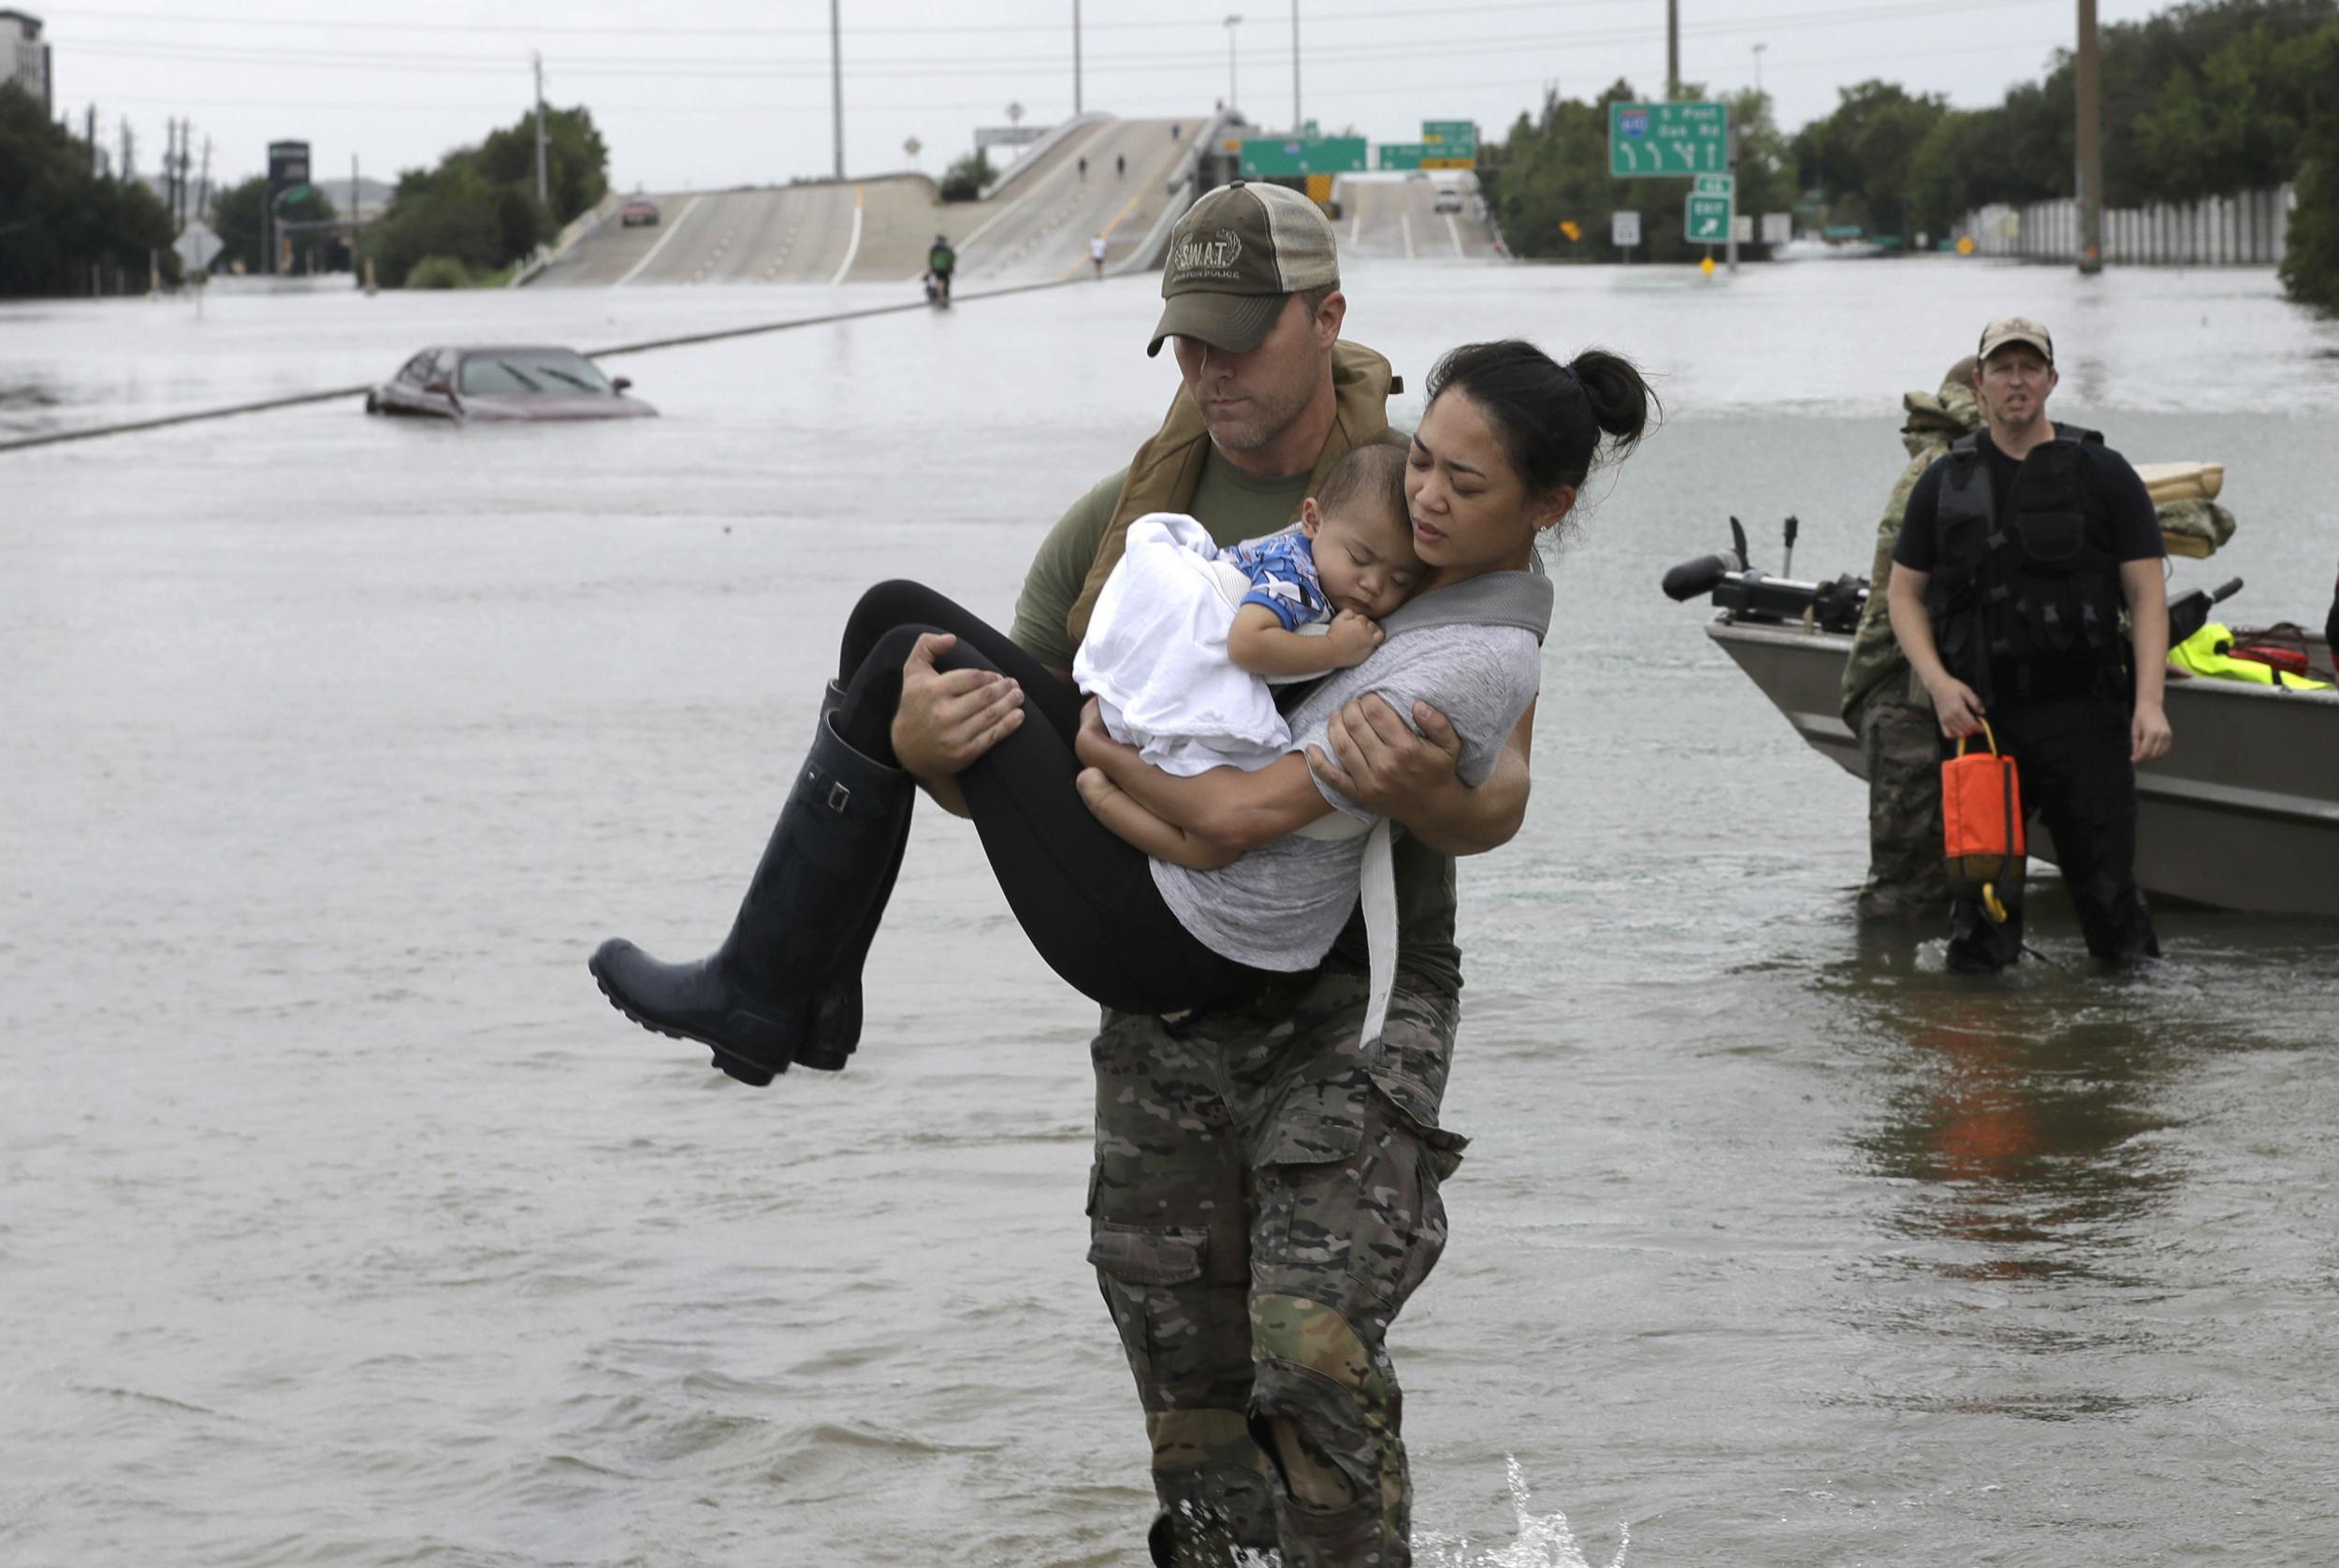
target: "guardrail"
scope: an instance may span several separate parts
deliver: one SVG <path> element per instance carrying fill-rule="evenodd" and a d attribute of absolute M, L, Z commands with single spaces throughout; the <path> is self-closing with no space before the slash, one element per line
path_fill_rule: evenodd
<path fill-rule="evenodd" d="M 1223 134 L 1232 111 L 1220 110 L 1198 131 L 1166 184 L 1170 200 L 1152 226 L 1131 250 L 1106 269 L 1111 276 L 1155 269 L 1162 264 L 1173 227 L 1202 193 L 1196 188 L 1202 160 Z"/>
<path fill-rule="evenodd" d="M 1034 167 L 1045 153 L 1075 131 L 1114 118 L 1101 111 L 1084 111 L 1059 123 L 1026 145 L 1016 160 L 979 195 L 978 200 L 988 202 L 1001 191 Z"/>
<path fill-rule="evenodd" d="M 563 227 L 549 247 L 540 245 L 535 254 L 514 275 L 508 286 L 516 288 L 523 285 L 545 270 L 598 227 L 624 198 L 615 192 L 606 192 L 601 201 Z"/>

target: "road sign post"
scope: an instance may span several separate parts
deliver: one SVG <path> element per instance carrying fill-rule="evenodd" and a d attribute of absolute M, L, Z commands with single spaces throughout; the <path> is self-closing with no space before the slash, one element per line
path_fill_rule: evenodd
<path fill-rule="evenodd" d="M 1629 266 L 1631 250 L 1641 244 L 1640 212 L 1634 211 L 1619 211 L 1612 213 L 1611 227 L 1612 244 L 1625 253 L 1624 261 Z"/>
<path fill-rule="evenodd" d="M 1693 179 L 1693 196 L 1709 201 L 1718 197 L 1728 204 L 1722 225 L 1726 246 L 1726 265 L 1735 273 L 1737 261 L 1736 250 L 1739 238 L 1735 205 L 1735 171 L 1722 174 L 1700 174 Z M 1685 230 L 1693 225 L 1685 216 Z"/>
<path fill-rule="evenodd" d="M 1726 173 L 1730 167 L 1728 106 L 1721 102 L 1678 102 L 1671 103 L 1614 103 L 1609 106 L 1610 174 L 1619 178 L 1657 178 Z"/>

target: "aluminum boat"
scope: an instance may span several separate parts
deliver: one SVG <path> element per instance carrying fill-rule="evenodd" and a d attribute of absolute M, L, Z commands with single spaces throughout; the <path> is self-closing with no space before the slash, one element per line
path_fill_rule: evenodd
<path fill-rule="evenodd" d="M 2137 876 L 2149 895 L 2244 911 L 2339 918 L 2339 691 L 2284 690 L 2234 680 L 2186 677 L 2172 669 L 2165 703 L 2175 743 L 2170 754 L 2140 769 Z M 1852 638 L 1797 620 L 1724 608 L 1706 629 L 1813 748 L 1859 777 L 1866 774 L 1856 739 L 1838 714 L 1840 683 Z M 2306 647 L 2317 674 L 2330 679 L 2333 654 L 2322 638 L 2309 635 Z M 2052 863 L 2056 859 L 2050 835 L 2033 820 L 2032 853 Z"/>

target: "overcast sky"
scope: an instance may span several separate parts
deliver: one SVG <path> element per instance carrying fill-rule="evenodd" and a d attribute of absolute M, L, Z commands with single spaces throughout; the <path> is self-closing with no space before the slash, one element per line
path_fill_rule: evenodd
<path fill-rule="evenodd" d="M 629 0 L 10 0 L 46 22 L 61 113 L 96 106 L 101 138 L 117 148 L 123 120 L 136 131 L 140 168 L 154 169 L 169 118 L 186 117 L 211 144 L 215 181 L 259 172 L 269 139 L 309 139 L 319 178 L 344 178 L 354 152 L 369 176 L 390 177 L 513 120 L 531 100 L 530 52 L 543 53 L 549 102 L 589 106 L 610 147 L 612 179 L 620 189 L 677 190 L 826 176 L 833 168 L 828 6 L 820 0 L 707 0 L 653 5 Z M 1549 86 L 1583 98 L 1621 76 L 1654 97 L 1664 77 L 1664 0 L 1299 0 L 1300 108 L 1328 133 L 1352 128 L 1378 142 L 1416 140 L 1423 119 L 1474 119 L 1496 138 Z M 1972 108 L 1997 102 L 2010 84 L 2036 78 L 2074 35 L 2074 0 L 1680 0 L 1682 77 L 1719 91 L 1762 83 L 1788 130 L 1829 111 L 1842 85 L 1878 77 Z M 909 167 L 907 138 L 923 143 L 914 164 L 935 173 L 1019 103 L 1026 123 L 1049 123 L 1073 110 L 1072 0 L 842 0 L 846 170 L 854 175 Z M 1129 116 L 1201 117 L 1228 94 L 1231 33 L 1235 102 L 1257 123 L 1281 129 L 1294 115 L 1293 7 L 1289 0 L 1082 0 L 1082 107 Z M 2105 25 L 2169 9 L 2166 0 L 2099 0 Z"/>

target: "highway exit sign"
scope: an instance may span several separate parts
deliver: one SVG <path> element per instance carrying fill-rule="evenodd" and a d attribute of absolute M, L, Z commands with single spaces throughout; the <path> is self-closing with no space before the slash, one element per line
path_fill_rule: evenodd
<path fill-rule="evenodd" d="M 1685 239 L 1693 243 L 1722 244 L 1728 241 L 1732 226 L 1733 200 L 1729 196 L 1707 196 L 1693 193 L 1685 198 Z"/>
<path fill-rule="evenodd" d="M 1610 173 L 1614 178 L 1675 177 L 1725 173 L 1729 167 L 1727 104 L 1719 102 L 1619 103 L 1609 105 Z"/>
<path fill-rule="evenodd" d="M 1241 145 L 1240 173 L 1244 178 L 1358 172 L 1366 171 L 1366 140 L 1362 137 L 1302 138 L 1245 138 Z"/>

